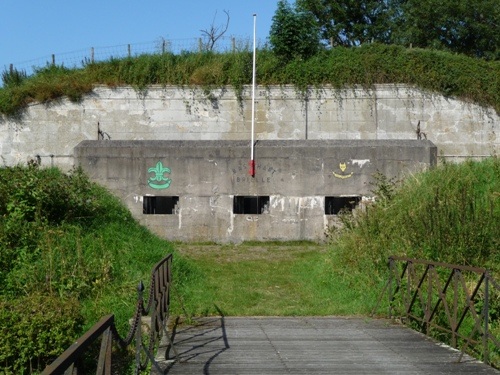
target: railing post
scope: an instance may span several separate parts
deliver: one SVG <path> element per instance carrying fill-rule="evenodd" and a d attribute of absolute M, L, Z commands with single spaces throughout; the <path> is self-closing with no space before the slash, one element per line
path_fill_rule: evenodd
<path fill-rule="evenodd" d="M 136 374 L 140 373 L 141 367 L 141 361 L 142 339 L 142 319 L 143 299 L 144 284 L 141 280 L 138 287 L 138 306 L 140 306 L 138 325 L 136 328 L 135 338 L 136 340 Z"/>
<path fill-rule="evenodd" d="M 429 336 L 430 326 L 431 310 L 432 302 L 433 282 L 432 277 L 432 273 L 427 272 L 427 277 L 427 300 L 425 308 L 425 334 Z M 434 270 L 434 266 L 432 265 L 428 265 L 427 267 L 428 271 L 432 269 L 433 270 Z"/>
<path fill-rule="evenodd" d="M 390 272 L 388 284 L 389 292 L 389 318 L 392 318 L 392 304 L 393 294 L 392 283 L 393 279 L 394 267 L 395 263 L 393 258 L 389 258 L 389 266 Z"/>
<path fill-rule="evenodd" d="M 458 345 L 457 335 L 458 317 L 458 283 L 457 270 L 453 268 L 453 313 L 452 342 L 452 347 L 457 349 Z"/>
<path fill-rule="evenodd" d="M 101 342 L 101 346 L 99 354 L 97 370 L 96 374 L 103 375 L 111 375 L 111 361 L 112 351 L 111 353 L 112 345 L 112 334 L 109 326 L 102 334 Z"/>
<path fill-rule="evenodd" d="M 484 358 L 484 362 L 488 364 L 489 362 L 489 352 L 488 348 L 489 336 L 489 275 L 490 274 L 486 273 L 485 281 L 484 304 L 483 311 L 484 317 L 484 327 L 483 338 Z"/>

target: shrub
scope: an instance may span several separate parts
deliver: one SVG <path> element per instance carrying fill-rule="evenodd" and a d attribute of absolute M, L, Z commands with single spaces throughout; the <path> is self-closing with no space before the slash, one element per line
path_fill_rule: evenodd
<path fill-rule="evenodd" d="M 500 159 L 493 157 L 481 162 L 469 161 L 459 164 L 445 164 L 421 174 L 409 177 L 399 186 L 392 187 L 390 180 L 379 178 L 380 185 L 378 191 L 384 196 L 382 202 L 369 207 L 365 213 L 357 216 L 341 235 L 336 237 L 335 251 L 331 255 L 336 257 L 339 264 L 348 265 L 345 272 L 359 271 L 374 275 L 380 273 L 385 276 L 387 260 L 390 255 L 397 255 L 455 264 L 463 264 L 486 267 L 499 273 L 500 216 Z"/>
<path fill-rule="evenodd" d="M 83 321 L 78 301 L 74 299 L 62 299 L 52 296 L 37 294 L 12 300 L 0 300 L 0 325 L 1 329 L 0 352 L 0 372 L 7 374 L 28 374 L 42 370 L 74 342 L 79 335 Z"/>

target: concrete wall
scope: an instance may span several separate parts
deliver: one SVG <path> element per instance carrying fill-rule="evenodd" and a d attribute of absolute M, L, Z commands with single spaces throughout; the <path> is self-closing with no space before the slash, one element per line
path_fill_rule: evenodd
<path fill-rule="evenodd" d="M 122 199 L 137 219 L 161 236 L 172 240 L 193 241 L 239 242 L 245 240 L 323 240 L 325 230 L 336 218 L 325 214 L 325 196 L 358 196 L 368 200 L 371 195 L 373 174 L 378 171 L 390 177 L 422 169 L 436 164 L 437 149 L 430 141 L 374 140 L 296 140 L 276 141 L 258 141 L 255 148 L 256 172 L 254 177 L 249 175 L 250 143 L 246 141 L 83 141 L 75 149 L 76 160 L 94 180 L 107 187 Z M 144 215 L 143 202 L 147 196 L 179 196 L 179 201 L 173 213 L 164 215 Z M 269 203 L 262 214 L 234 214 L 233 209 L 234 196 L 269 196 Z"/>
<path fill-rule="evenodd" d="M 117 140 L 250 140 L 251 118 L 251 90 L 247 87 L 243 92 L 243 100 L 239 101 L 235 92 L 230 88 L 205 91 L 201 88 L 163 87 L 151 87 L 146 91 L 139 92 L 129 87 L 119 88 L 96 87 L 93 93 L 77 104 L 64 100 L 55 103 L 30 105 L 20 120 L 0 116 L 0 165 L 12 165 L 39 157 L 43 165 L 57 165 L 68 170 L 73 164 L 73 149 L 81 140 L 96 140 L 103 137 Z M 401 85 L 378 85 L 374 90 L 354 89 L 339 90 L 327 88 L 310 90 L 306 95 L 299 93 L 292 87 L 258 87 L 256 95 L 256 140 L 295 139 L 385 140 L 396 139 L 415 139 L 418 121 L 422 132 L 438 147 L 440 154 L 453 160 L 471 156 L 480 157 L 498 153 L 500 142 L 500 119 L 494 110 Z"/>

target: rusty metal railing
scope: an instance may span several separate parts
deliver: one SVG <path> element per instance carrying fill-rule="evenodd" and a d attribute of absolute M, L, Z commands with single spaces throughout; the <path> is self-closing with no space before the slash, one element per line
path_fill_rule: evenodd
<path fill-rule="evenodd" d="M 63 353 L 52 363 L 44 369 L 42 375 L 52 375 L 59 374 L 76 375 L 83 355 L 88 352 L 89 348 L 101 337 L 101 342 L 97 365 L 96 374 L 111 375 L 112 367 L 112 348 L 113 340 L 122 349 L 126 348 L 135 341 L 135 373 L 137 374 L 146 369 L 149 363 L 161 372 L 159 365 L 155 360 L 155 354 L 163 336 L 167 339 L 167 343 L 172 349 L 177 360 L 178 354 L 170 338 L 167 328 L 167 321 L 169 316 L 170 296 L 172 277 L 171 271 L 172 255 L 170 254 L 155 265 L 152 271 L 147 305 L 145 305 L 143 297 L 144 291 L 144 286 L 141 280 L 138 289 L 138 299 L 130 330 L 125 339 L 121 338 L 116 329 L 114 321 L 114 315 L 105 316 Z M 149 326 L 147 335 L 143 331 L 143 325 Z M 145 321 L 150 317 L 150 325 Z"/>
<path fill-rule="evenodd" d="M 490 351 L 494 350 L 498 353 L 500 349 L 500 341 L 490 330 L 491 320 L 498 320 L 498 316 L 500 286 L 492 277 L 487 269 L 481 268 L 433 262 L 403 257 L 391 256 L 389 260 L 389 278 L 377 302 L 372 314 L 378 310 L 384 298 L 388 298 L 388 313 L 390 318 L 396 318 L 428 335 L 435 337 L 462 351 L 457 362 L 461 361 L 465 352 L 473 352 L 475 356 L 480 356 L 484 362 L 490 364 Z M 491 308 L 492 297 L 496 306 Z"/>

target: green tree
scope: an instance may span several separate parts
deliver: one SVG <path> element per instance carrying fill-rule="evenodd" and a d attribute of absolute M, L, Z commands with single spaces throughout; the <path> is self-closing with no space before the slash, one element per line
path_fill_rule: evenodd
<path fill-rule="evenodd" d="M 388 0 L 384 1 L 376 0 L 297 0 L 297 6 L 304 11 L 310 11 L 316 18 L 321 30 L 321 37 L 334 45 L 351 46 L 373 41 L 386 43 L 390 41 L 392 29 L 390 27 L 391 22 L 397 15 L 399 8 L 398 4 L 402 0 Z"/>
<path fill-rule="evenodd" d="M 320 48 L 320 36 L 318 27 L 315 18 L 311 12 L 293 7 L 285 0 L 279 0 L 277 7 L 277 11 L 273 17 L 273 21 L 271 27 L 269 40 L 273 50 L 278 57 L 288 61 L 297 58 L 305 59 L 317 53 Z"/>
<path fill-rule="evenodd" d="M 496 0 L 406 0 L 402 6 L 397 28 L 394 33 L 394 42 L 399 44 L 415 46 L 425 48 L 437 48 L 465 54 L 472 56 L 493 59 L 500 59 L 500 3 Z"/>
<path fill-rule="evenodd" d="M 301 9 L 313 13 L 321 30 L 321 37 L 335 45 L 352 46 L 372 41 L 384 43 L 390 43 L 416 47 L 441 49 L 477 57 L 492 59 L 500 59 L 500 5 L 498 0 L 305 0 L 297 0 L 297 6 Z"/>

